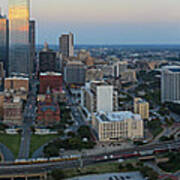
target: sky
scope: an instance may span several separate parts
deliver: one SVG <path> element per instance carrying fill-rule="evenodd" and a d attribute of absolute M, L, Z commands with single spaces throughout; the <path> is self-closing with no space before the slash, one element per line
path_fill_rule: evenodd
<path fill-rule="evenodd" d="M 180 44 L 180 13 L 179 9 L 180 5 L 180 0 L 31 0 L 31 19 L 35 19 L 37 23 L 37 43 L 41 44 L 46 41 L 50 44 L 58 44 L 58 38 L 63 33 L 73 32 L 75 35 L 75 44 L 106 44 L 104 45 L 118 44 Z M 5 14 L 9 13 L 7 9 L 8 4 L 8 0 L 0 0 L 0 7 Z"/>

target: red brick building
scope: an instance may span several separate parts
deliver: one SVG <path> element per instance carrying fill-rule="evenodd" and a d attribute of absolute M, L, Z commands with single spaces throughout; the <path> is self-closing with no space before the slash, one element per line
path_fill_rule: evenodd
<path fill-rule="evenodd" d="M 61 73 L 47 72 L 45 73 L 40 73 L 40 92 L 38 93 L 43 94 L 45 94 L 47 90 L 47 88 L 50 88 L 51 91 L 55 90 L 61 92 L 62 90 L 62 75 Z"/>
<path fill-rule="evenodd" d="M 51 125 L 50 126 L 55 124 L 59 122 L 60 120 L 60 108 L 58 104 L 53 102 L 50 92 L 49 90 L 46 95 L 45 101 L 43 102 L 39 102 L 38 107 L 38 112 L 37 123 L 40 125 L 47 126 Z"/>

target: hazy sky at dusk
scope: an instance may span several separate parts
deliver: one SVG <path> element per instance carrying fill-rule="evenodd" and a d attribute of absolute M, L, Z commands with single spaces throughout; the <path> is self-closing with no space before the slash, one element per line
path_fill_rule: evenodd
<path fill-rule="evenodd" d="M 31 17 L 37 20 L 38 26 L 38 42 L 41 43 L 47 41 L 52 44 L 58 43 L 58 38 L 61 33 L 71 31 L 75 33 L 76 37 L 76 43 L 81 44 L 135 44 L 140 43 L 149 44 L 156 43 L 161 44 L 180 43 L 180 13 L 179 9 L 180 5 L 180 0 L 31 0 Z M 0 0 L 0 5 L 7 15 L 7 4 L 8 0 Z"/>

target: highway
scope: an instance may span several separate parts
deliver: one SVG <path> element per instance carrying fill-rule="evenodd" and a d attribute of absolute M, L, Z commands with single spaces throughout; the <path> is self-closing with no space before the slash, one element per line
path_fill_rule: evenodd
<path fill-rule="evenodd" d="M 80 160 L 73 160 L 75 161 L 56 162 L 43 163 L 27 165 L 11 165 L 1 164 L 0 167 L 0 175 L 24 173 L 32 173 L 36 172 L 39 173 L 44 172 L 48 172 L 55 169 L 62 169 L 79 167 L 80 165 Z M 84 156 L 83 159 L 83 164 L 86 165 L 91 165 L 97 163 L 95 160 L 95 158 L 101 157 L 107 155 L 105 156 L 117 155 L 121 155 L 129 153 L 132 153 L 136 151 L 151 150 L 165 148 L 176 148 L 180 149 L 180 141 L 173 141 L 169 142 L 165 142 L 157 144 L 142 146 L 130 149 L 126 149 L 107 154 L 96 155 L 92 156 Z"/>

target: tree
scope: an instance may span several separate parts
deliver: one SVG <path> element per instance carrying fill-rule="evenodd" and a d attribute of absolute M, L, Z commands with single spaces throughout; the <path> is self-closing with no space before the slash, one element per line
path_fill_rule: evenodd
<path fill-rule="evenodd" d="M 61 180 L 65 178 L 64 172 L 61 170 L 54 170 L 53 172 L 52 170 L 51 176 L 52 176 L 54 180 Z"/>

